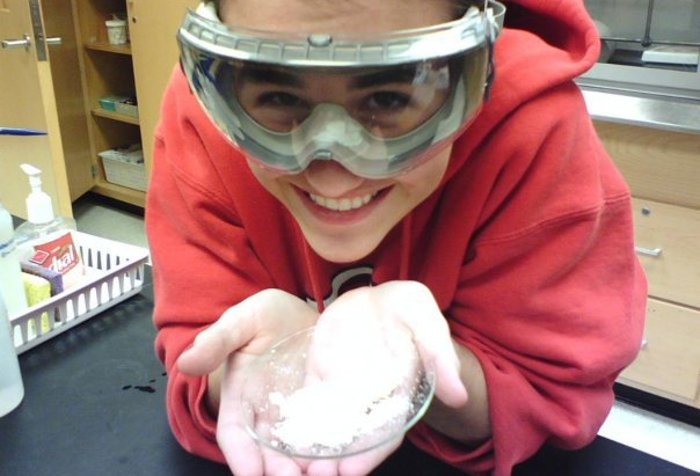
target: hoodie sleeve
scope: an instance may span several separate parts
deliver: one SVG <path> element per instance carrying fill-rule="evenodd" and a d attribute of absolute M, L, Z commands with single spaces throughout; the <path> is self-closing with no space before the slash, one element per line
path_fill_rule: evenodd
<path fill-rule="evenodd" d="M 423 425 L 410 436 L 420 448 L 472 474 L 510 475 L 513 466 L 533 455 L 544 442 L 572 450 L 592 442 L 614 402 L 612 385 L 621 370 L 633 360 L 640 348 L 646 304 L 646 280 L 634 252 L 632 214 L 629 190 L 597 138 L 577 88 L 571 84 L 553 90 L 523 106 L 500 125 L 493 137 L 510 138 L 486 143 L 481 162 L 454 179 L 459 189 L 470 190 L 454 208 L 468 210 L 469 204 L 482 203 L 477 226 L 458 276 L 454 297 L 443 307 L 456 341 L 472 350 L 482 365 L 486 377 L 493 437 L 477 449 L 467 448 Z M 480 193 L 488 199 L 474 199 Z"/>
<path fill-rule="evenodd" d="M 216 422 L 208 413 L 204 404 L 206 377 L 187 376 L 179 372 L 175 363 L 179 355 L 189 346 L 200 331 L 218 318 L 228 307 L 269 285 L 269 277 L 250 245 L 240 220 L 215 167 L 210 162 L 222 141 L 196 107 L 183 78 L 177 71 L 164 98 L 161 122 L 156 134 L 154 165 L 146 210 L 146 224 L 153 261 L 155 296 L 154 321 L 158 331 L 155 345 L 158 357 L 164 362 L 168 374 L 167 405 L 168 416 L 174 435 L 186 450 L 209 459 L 224 461 L 215 439 Z"/>

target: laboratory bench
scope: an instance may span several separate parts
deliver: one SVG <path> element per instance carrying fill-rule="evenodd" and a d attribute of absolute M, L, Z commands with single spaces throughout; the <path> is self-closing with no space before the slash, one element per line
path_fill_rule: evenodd
<path fill-rule="evenodd" d="M 153 308 L 153 290 L 147 266 L 145 283 L 140 293 L 19 356 L 27 395 L 19 407 L 0 420 L 0 474 L 9 476 L 80 475 L 124 476 L 157 475 L 179 476 L 200 475 L 216 476 L 230 474 L 226 467 L 189 454 L 180 447 L 170 432 L 165 409 L 166 373 L 155 355 L 153 344 L 155 333 L 151 317 Z M 515 468 L 514 475 L 623 476 L 695 475 L 692 471 L 605 438 L 599 436 L 588 446 L 575 452 L 545 446 L 534 457 Z M 372 474 L 381 475 L 457 475 L 462 473 L 406 443 Z"/>

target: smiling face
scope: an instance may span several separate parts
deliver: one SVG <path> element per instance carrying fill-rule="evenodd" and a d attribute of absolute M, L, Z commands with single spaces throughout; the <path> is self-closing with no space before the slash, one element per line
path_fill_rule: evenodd
<path fill-rule="evenodd" d="M 335 161 L 314 161 L 301 173 L 290 175 L 276 173 L 249 159 L 249 165 L 260 183 L 287 208 L 297 221 L 309 244 L 322 258 L 339 263 L 359 260 L 373 251 L 395 225 L 437 188 L 447 168 L 451 147 L 446 147 L 434 157 L 408 172 L 387 179 L 368 179 L 355 175 Z M 445 100 L 445 95 L 432 87 L 422 90 L 399 75 L 388 77 L 377 73 L 358 77 L 306 74 L 288 78 L 268 69 L 264 71 L 246 71 L 237 87 L 237 95 L 250 101 L 241 104 L 251 117 L 271 130 L 285 133 L 308 117 L 316 104 L 329 103 L 341 105 L 352 119 L 378 137 L 394 137 L 414 128 L 434 113 Z M 375 33 L 421 27 L 453 20 L 453 8 L 449 1 L 407 0 L 358 0 L 341 2 L 329 0 L 226 0 L 220 8 L 220 17 L 229 25 L 247 28 L 291 32 L 334 32 Z"/>

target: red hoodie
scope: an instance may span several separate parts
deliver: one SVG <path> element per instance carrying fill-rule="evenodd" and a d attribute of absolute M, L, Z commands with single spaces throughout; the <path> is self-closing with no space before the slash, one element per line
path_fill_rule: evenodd
<path fill-rule="evenodd" d="M 508 475 L 513 465 L 531 456 L 545 442 L 568 448 L 582 447 L 593 439 L 613 404 L 612 384 L 620 371 L 633 360 L 640 346 L 646 302 L 646 280 L 635 256 L 629 190 L 597 138 L 578 87 L 571 81 L 596 62 L 599 38 L 581 0 L 519 0 L 507 2 L 506 27 L 496 45 L 496 79 L 490 99 L 477 119 L 454 145 L 449 169 L 439 189 L 418 206 L 362 262 L 342 266 L 324 261 L 310 250 L 292 216 L 255 180 L 242 156 L 229 145 L 200 108 L 180 70 L 175 72 L 164 99 L 161 123 L 157 131 L 153 175 L 148 195 L 147 226 L 153 258 L 156 296 L 157 351 L 169 374 L 167 405 L 172 430 L 184 449 L 221 462 L 225 461 L 215 441 L 215 422 L 205 409 L 206 379 L 182 375 L 173 363 L 199 332 L 218 318 L 224 310 L 261 289 L 275 287 L 314 301 L 327 300 L 350 285 L 401 279 L 419 280 L 431 289 L 458 342 L 470 348 L 481 362 L 487 381 L 493 438 L 476 450 L 467 448 L 420 423 L 407 435 L 418 447 L 467 472 Z"/>

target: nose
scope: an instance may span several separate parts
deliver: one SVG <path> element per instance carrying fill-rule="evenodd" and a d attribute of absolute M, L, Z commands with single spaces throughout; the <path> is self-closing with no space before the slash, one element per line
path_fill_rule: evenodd
<path fill-rule="evenodd" d="M 314 160 L 307 168 L 304 172 L 305 177 L 308 182 L 313 188 L 315 192 L 326 197 L 333 198 L 341 197 L 348 192 L 358 187 L 365 179 L 352 173 L 337 162 L 333 160 Z"/>

